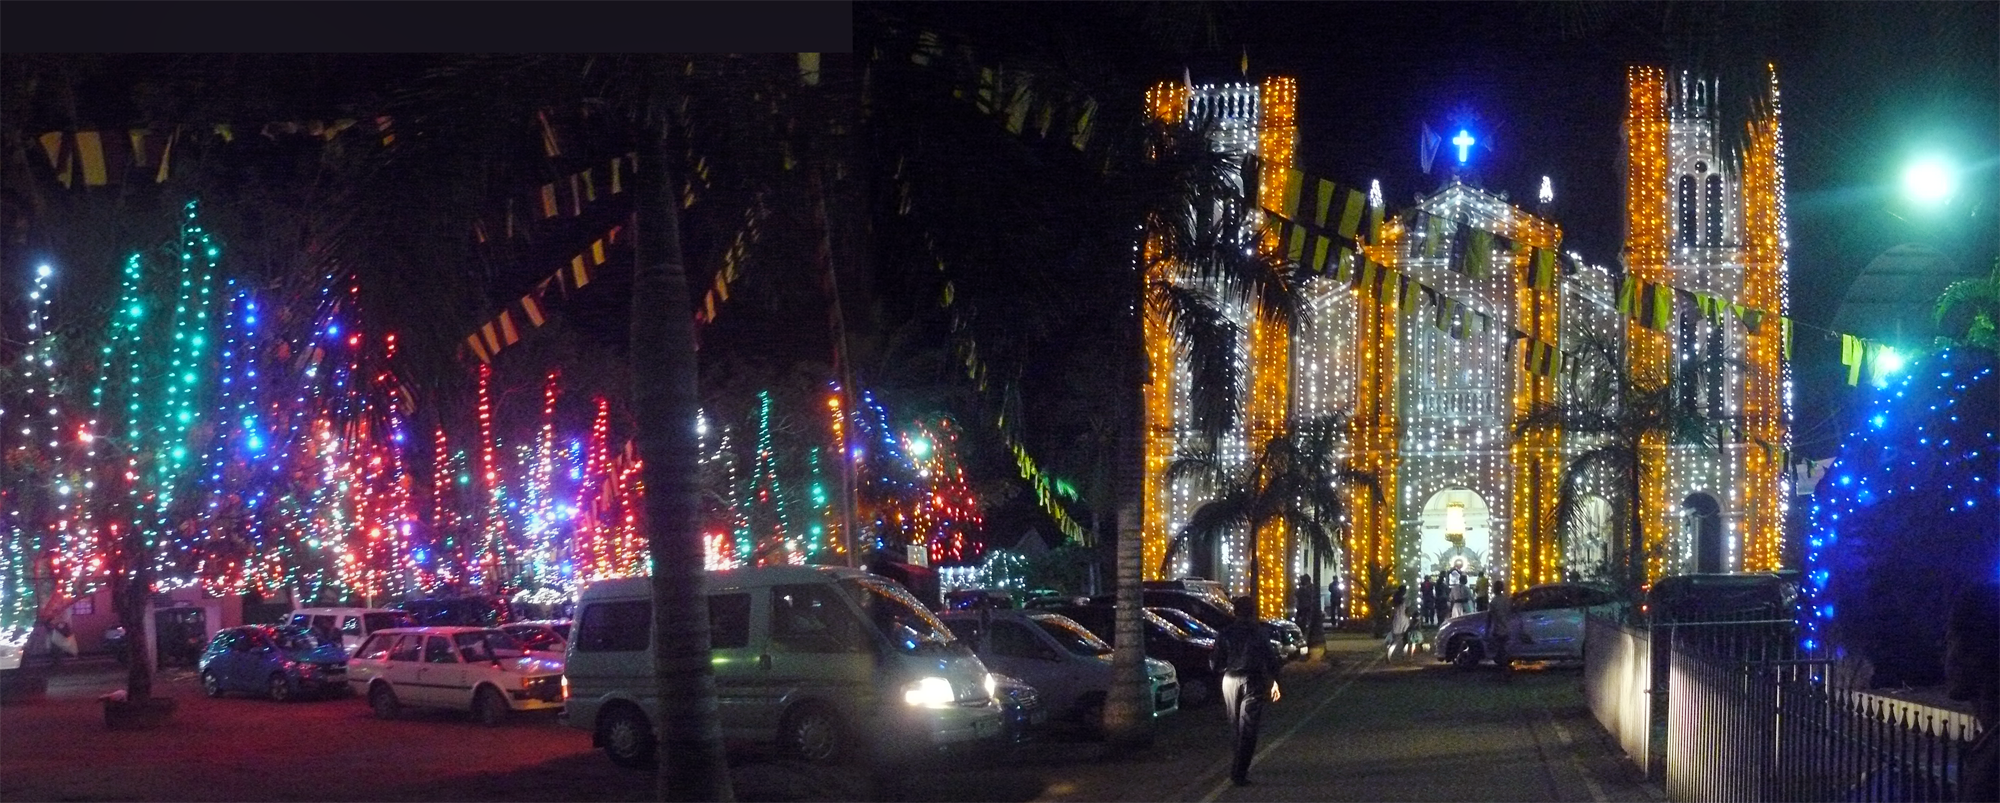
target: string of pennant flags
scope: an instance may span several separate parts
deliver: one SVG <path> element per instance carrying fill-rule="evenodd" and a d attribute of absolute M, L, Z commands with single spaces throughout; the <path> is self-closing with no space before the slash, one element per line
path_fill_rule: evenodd
<path fill-rule="evenodd" d="M 546 296 L 552 286 L 565 293 L 585 287 L 592 281 L 594 267 L 602 266 L 608 259 L 608 248 L 619 244 L 626 224 L 612 225 L 603 236 L 593 240 L 589 246 L 570 257 L 567 263 L 537 283 L 534 289 L 500 312 L 465 338 L 466 348 L 483 363 L 489 363 L 505 348 L 520 341 L 522 328 L 516 323 L 515 313 L 517 309 L 526 325 L 538 328 L 546 322 Z"/>
<path fill-rule="evenodd" d="M 527 227 L 520 225 L 517 207 L 531 211 L 533 220 L 545 220 L 561 216 L 580 217 L 587 205 L 624 192 L 626 183 L 637 170 L 637 152 L 628 152 L 610 159 L 602 166 L 594 166 L 571 172 L 561 178 L 506 198 L 502 204 L 503 208 L 475 218 L 472 225 L 474 240 L 483 244 L 497 238 L 509 240 L 527 236 Z"/>
<path fill-rule="evenodd" d="M 239 133 L 252 131 L 275 142 L 279 137 L 305 136 L 330 142 L 350 129 L 375 130 L 384 147 L 393 141 L 393 117 L 375 117 L 372 126 L 356 119 L 269 122 L 258 126 L 218 123 L 203 126 L 178 125 L 167 128 L 144 127 L 45 132 L 32 138 L 48 162 L 56 182 L 65 188 L 97 187 L 150 177 L 154 183 L 164 183 L 170 176 L 176 144 L 184 148 L 198 138 L 219 138 L 226 144 L 235 142 Z"/>

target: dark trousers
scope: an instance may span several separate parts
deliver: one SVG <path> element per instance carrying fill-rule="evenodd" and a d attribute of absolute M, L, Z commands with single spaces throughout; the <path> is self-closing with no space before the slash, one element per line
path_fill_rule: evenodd
<path fill-rule="evenodd" d="M 1220 681 L 1224 705 L 1232 726 L 1234 751 L 1231 778 L 1236 781 L 1246 780 L 1251 761 L 1255 753 L 1262 713 L 1270 693 L 1270 680 L 1237 673 L 1225 673 Z"/>

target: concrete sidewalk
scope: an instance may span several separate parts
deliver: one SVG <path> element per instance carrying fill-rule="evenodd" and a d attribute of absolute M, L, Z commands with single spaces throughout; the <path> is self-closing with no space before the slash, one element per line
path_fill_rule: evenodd
<path fill-rule="evenodd" d="M 1303 670 L 1267 719 L 1248 787 L 1233 787 L 1226 778 L 1227 747 L 1216 745 L 1217 760 L 1169 803 L 1214 803 L 1221 801 L 1551 801 L 1647 803 L 1664 799 L 1612 745 L 1582 704 L 1582 676 L 1577 668 L 1535 664 L 1510 674 L 1490 668 L 1465 671 L 1437 663 L 1426 653 L 1387 662 L 1379 640 L 1343 633 L 1330 639 L 1331 671 L 1309 676 Z"/>

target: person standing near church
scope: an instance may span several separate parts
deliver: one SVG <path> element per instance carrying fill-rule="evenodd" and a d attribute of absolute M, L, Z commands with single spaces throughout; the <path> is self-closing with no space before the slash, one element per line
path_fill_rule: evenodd
<path fill-rule="evenodd" d="M 1317 585 L 1309 575 L 1301 574 L 1294 592 L 1295 600 L 1294 621 L 1306 635 L 1306 645 L 1308 649 L 1323 644 L 1322 613 L 1319 607 L 1319 597 Z"/>
<path fill-rule="evenodd" d="M 1455 565 L 1445 578 L 1448 586 L 1448 599 L 1450 606 L 1450 617 L 1456 617 L 1468 614 L 1472 599 L 1471 589 L 1468 583 L 1468 579 L 1460 567 Z"/>
<path fill-rule="evenodd" d="M 1432 575 L 1424 575 L 1421 579 L 1419 590 L 1419 622 L 1427 627 L 1436 625 L 1435 581 Z"/>
<path fill-rule="evenodd" d="M 1239 786 L 1251 784 L 1248 773 L 1255 750 L 1264 705 L 1281 699 L 1277 678 L 1282 665 L 1265 626 L 1259 621 L 1254 601 L 1249 596 L 1238 596 L 1231 601 L 1236 619 L 1218 634 L 1210 659 L 1210 668 L 1221 676 L 1221 689 L 1225 711 L 1230 721 L 1233 738 L 1232 782 Z"/>

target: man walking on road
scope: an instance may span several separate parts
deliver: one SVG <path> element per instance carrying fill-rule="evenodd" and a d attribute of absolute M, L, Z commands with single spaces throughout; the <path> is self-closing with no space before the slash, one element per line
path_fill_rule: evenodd
<path fill-rule="evenodd" d="M 1266 702 L 1276 702 L 1280 696 L 1277 678 L 1281 664 L 1268 633 L 1259 620 L 1254 600 L 1247 596 L 1239 596 L 1232 600 L 1236 620 L 1219 633 L 1211 658 L 1211 668 L 1222 675 L 1221 689 L 1226 712 L 1230 719 L 1234 740 L 1234 757 L 1231 774 L 1232 783 L 1240 786 L 1250 784 L 1247 773 L 1255 752 L 1262 711 Z"/>

